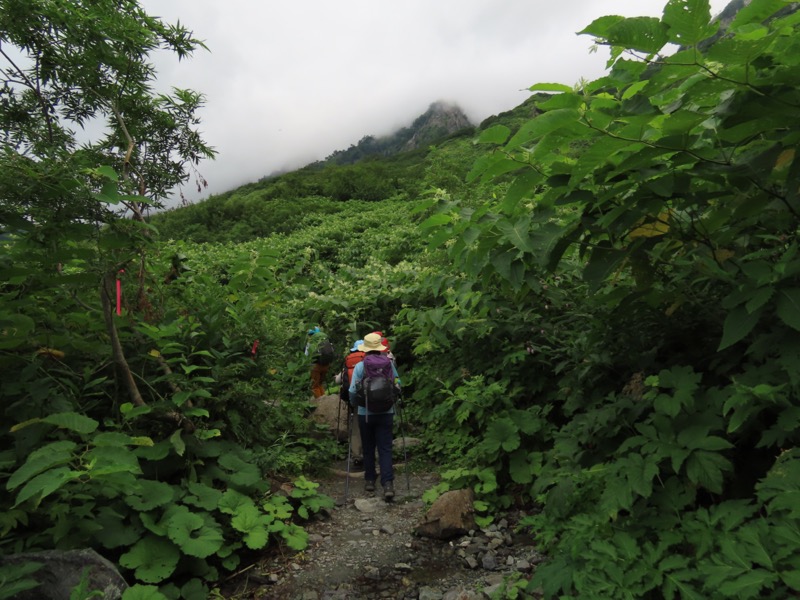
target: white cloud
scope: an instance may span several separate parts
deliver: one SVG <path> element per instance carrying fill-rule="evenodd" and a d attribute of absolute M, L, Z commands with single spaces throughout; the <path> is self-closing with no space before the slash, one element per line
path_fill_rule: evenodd
<path fill-rule="evenodd" d="M 458 103 L 474 122 L 517 106 L 530 94 L 524 89 L 537 82 L 558 82 L 571 85 L 582 78 L 593 79 L 603 74 L 607 51 L 590 54 L 591 38 L 575 34 L 602 14 L 659 16 L 667 0 L 561 0 L 406 0 L 393 2 L 370 0 L 297 0 L 278 2 L 271 0 L 141 0 L 146 10 L 170 23 L 179 20 L 210 48 L 184 61 L 158 55 L 159 87 L 187 87 L 205 94 L 208 103 L 201 113 L 204 138 L 219 151 L 217 159 L 201 164 L 200 171 L 210 183 L 204 195 L 220 193 L 282 169 L 299 167 L 357 142 L 363 135 L 381 135 L 410 122 L 440 98 Z M 711 0 L 712 14 L 722 11 L 728 0 Z M 189 186 L 184 192 L 192 199 L 201 197 Z"/>

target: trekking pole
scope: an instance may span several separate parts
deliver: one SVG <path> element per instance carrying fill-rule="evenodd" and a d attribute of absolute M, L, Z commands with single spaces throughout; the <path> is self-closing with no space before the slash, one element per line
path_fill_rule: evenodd
<path fill-rule="evenodd" d="M 398 413 L 400 421 L 400 429 L 405 466 L 404 470 L 406 475 L 407 485 L 407 491 L 410 495 L 410 480 L 408 459 L 406 447 L 406 443 L 404 430 L 403 417 L 404 410 L 402 406 L 402 396 L 401 394 L 400 401 L 398 404 Z"/>
<path fill-rule="evenodd" d="M 338 445 L 339 440 L 340 422 L 341 407 L 342 403 L 341 397 L 340 400 L 337 411 L 337 417 L 336 434 L 335 438 Z"/>
<path fill-rule="evenodd" d="M 352 435 L 352 412 L 348 405 L 348 450 L 346 472 L 346 476 L 344 496 L 344 504 L 347 504 L 349 490 L 350 468 L 351 459 Z"/>

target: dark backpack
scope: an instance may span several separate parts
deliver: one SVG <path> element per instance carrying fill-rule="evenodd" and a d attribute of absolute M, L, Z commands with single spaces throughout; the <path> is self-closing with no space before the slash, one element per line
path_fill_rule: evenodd
<path fill-rule="evenodd" d="M 364 368 L 362 379 L 359 383 L 358 404 L 365 407 L 368 411 L 378 413 L 389 411 L 393 406 L 399 394 L 398 388 L 395 384 L 395 379 L 391 361 L 387 356 L 380 354 L 367 354 L 363 360 Z"/>
<path fill-rule="evenodd" d="M 325 339 L 319 343 L 317 350 L 316 363 L 323 365 L 330 365 L 333 361 L 335 357 L 335 351 L 333 346 L 328 339 Z"/>

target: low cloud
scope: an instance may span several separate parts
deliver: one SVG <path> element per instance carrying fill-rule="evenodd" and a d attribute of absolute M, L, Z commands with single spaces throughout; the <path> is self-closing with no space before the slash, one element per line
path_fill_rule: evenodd
<path fill-rule="evenodd" d="M 216 160 L 202 163 L 199 170 L 210 185 L 199 195 L 190 184 L 183 193 L 192 200 L 227 191 L 275 172 L 299 167 L 356 143 L 365 135 L 381 135 L 408 124 L 435 100 L 448 100 L 461 106 L 473 122 L 515 107 L 530 95 L 525 89 L 536 82 L 556 82 L 572 85 L 582 78 L 593 79 L 603 74 L 607 50 L 591 53 L 592 38 L 575 34 L 597 17 L 608 14 L 660 16 L 666 1 L 642 0 L 570 0 L 556 4 L 522 0 L 407 0 L 384 3 L 367 0 L 267 2 L 232 0 L 223 3 L 206 0 L 142 0 L 147 11 L 169 22 L 180 21 L 209 46 L 183 62 L 165 54 L 156 56 L 160 88 L 185 87 L 204 93 L 207 103 L 201 114 L 201 132 L 219 154 Z M 712 13 L 717 14 L 728 2 L 711 0 Z"/>

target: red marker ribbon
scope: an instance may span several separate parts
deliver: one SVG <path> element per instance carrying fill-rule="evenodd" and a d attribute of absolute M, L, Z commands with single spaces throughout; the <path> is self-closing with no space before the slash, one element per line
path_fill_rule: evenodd
<path fill-rule="evenodd" d="M 116 313 L 118 316 L 121 315 L 121 296 L 122 298 L 121 289 L 121 281 L 120 276 L 125 272 L 124 269 L 120 269 L 117 276 L 116 283 Z"/>

